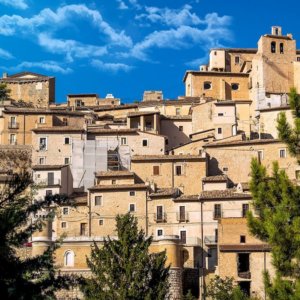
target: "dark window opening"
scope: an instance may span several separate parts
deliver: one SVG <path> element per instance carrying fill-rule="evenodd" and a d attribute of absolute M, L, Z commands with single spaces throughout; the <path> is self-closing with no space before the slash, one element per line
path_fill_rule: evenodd
<path fill-rule="evenodd" d="M 247 214 L 247 211 L 249 211 L 249 204 L 243 204 L 242 207 L 242 217 L 245 218 Z"/>
<path fill-rule="evenodd" d="M 276 42 L 271 42 L 271 53 L 276 53 Z"/>
<path fill-rule="evenodd" d="M 183 126 L 179 126 L 179 131 L 183 132 L 181 131 L 183 131 Z"/>
<path fill-rule="evenodd" d="M 235 64 L 239 64 L 240 62 L 240 57 L 239 56 L 235 56 Z"/>
<path fill-rule="evenodd" d="M 241 290 L 245 295 L 249 297 L 250 295 L 250 290 L 251 282 L 249 281 L 240 281 L 238 284 Z"/>
<path fill-rule="evenodd" d="M 232 83 L 231 86 L 232 90 L 234 90 L 234 91 L 239 89 L 239 84 L 237 83 Z"/>
<path fill-rule="evenodd" d="M 221 204 L 215 204 L 214 207 L 214 219 L 218 219 L 222 217 Z"/>
<path fill-rule="evenodd" d="M 180 239 L 181 243 L 186 244 L 186 231 L 180 231 Z"/>
<path fill-rule="evenodd" d="M 222 128 L 218 128 L 217 131 L 218 129 L 218 134 L 222 134 Z"/>
<path fill-rule="evenodd" d="M 179 209 L 179 221 L 183 222 L 187 220 L 186 219 L 185 206 L 180 206 Z"/>
<path fill-rule="evenodd" d="M 163 206 L 157 206 L 156 211 L 157 212 L 156 216 L 156 220 L 159 221 L 163 221 Z"/>
<path fill-rule="evenodd" d="M 159 173 L 159 166 L 153 166 L 153 175 L 159 175 L 160 171 Z"/>
<path fill-rule="evenodd" d="M 240 237 L 240 243 L 246 243 L 246 236 L 242 235 Z"/>
<path fill-rule="evenodd" d="M 280 54 L 283 54 L 284 52 L 284 44 L 282 43 L 280 43 Z"/>
<path fill-rule="evenodd" d="M 212 85 L 211 82 L 204 82 L 204 90 L 208 90 L 211 89 Z"/>
<path fill-rule="evenodd" d="M 182 166 L 176 166 L 175 169 L 175 174 L 178 176 L 182 175 Z"/>
<path fill-rule="evenodd" d="M 238 257 L 238 276 L 245 279 L 249 279 L 251 278 L 250 269 L 250 254 L 248 253 L 239 253 L 237 259 Z"/>

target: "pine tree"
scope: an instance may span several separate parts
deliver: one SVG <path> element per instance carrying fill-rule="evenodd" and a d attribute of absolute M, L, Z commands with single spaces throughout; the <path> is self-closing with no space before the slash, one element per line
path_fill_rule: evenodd
<path fill-rule="evenodd" d="M 257 217 L 250 213 L 248 215 L 248 225 L 251 233 L 261 240 L 266 242 L 271 246 L 272 262 L 276 272 L 275 278 L 271 281 L 269 273 L 264 273 L 264 280 L 267 294 L 270 300 L 279 300 L 300 299 L 300 220 L 300 187 L 293 184 L 283 170 L 279 170 L 278 163 L 274 162 L 272 176 L 269 178 L 265 167 L 259 164 L 258 160 L 253 160 L 251 167 L 252 177 L 250 186 L 253 198 L 253 206 L 257 213 Z"/>
<path fill-rule="evenodd" d="M 31 222 L 32 217 L 42 209 L 47 209 L 55 203 L 64 203 L 68 201 L 65 197 L 59 195 L 47 196 L 45 200 L 33 203 L 33 199 L 30 190 L 32 186 L 32 180 L 30 175 L 26 171 L 17 175 L 13 175 L 11 179 L 3 190 L 0 196 L 0 299 L 54 299 L 56 290 L 63 288 L 65 289 L 76 282 L 75 278 L 63 276 L 57 276 L 54 264 L 54 258 L 53 254 L 58 245 L 54 245 L 45 251 L 43 255 L 23 259 L 18 256 L 17 252 L 29 239 L 34 231 L 42 229 L 43 223 L 43 219 L 37 218 Z"/>
<path fill-rule="evenodd" d="M 144 299 L 149 300 L 163 300 L 168 293 L 169 283 L 168 284 L 169 271 L 169 267 L 166 267 L 166 252 L 149 254 L 149 247 L 152 241 L 152 237 L 146 237 L 143 230 L 138 230 L 137 221 L 129 212 L 125 215 L 116 217 L 116 221 L 117 239 L 112 239 L 108 236 L 101 249 L 95 242 L 91 254 L 91 258 L 86 260 L 92 272 L 93 276 L 86 280 L 82 288 L 86 299 L 121 300 L 125 299 L 132 300 Z"/>

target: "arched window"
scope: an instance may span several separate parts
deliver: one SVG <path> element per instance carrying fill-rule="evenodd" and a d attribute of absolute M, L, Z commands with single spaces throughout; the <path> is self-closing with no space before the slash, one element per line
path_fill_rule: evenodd
<path fill-rule="evenodd" d="M 284 52 L 284 44 L 282 43 L 280 43 L 280 54 L 283 54 Z"/>
<path fill-rule="evenodd" d="M 64 265 L 68 267 L 73 267 L 74 265 L 74 252 L 70 250 L 69 250 L 65 252 L 64 257 Z"/>
<path fill-rule="evenodd" d="M 272 41 L 274 42 L 271 42 L 271 53 L 276 53 L 276 42 Z"/>
<path fill-rule="evenodd" d="M 204 90 L 208 90 L 212 88 L 212 83 L 208 81 L 204 82 L 204 84 L 203 88 L 204 86 Z"/>

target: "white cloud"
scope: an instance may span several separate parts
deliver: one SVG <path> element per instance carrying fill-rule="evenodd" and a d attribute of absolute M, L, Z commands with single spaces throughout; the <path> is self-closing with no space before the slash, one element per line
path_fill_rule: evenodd
<path fill-rule="evenodd" d="M 0 49 L 0 58 L 4 59 L 8 60 L 6 59 L 10 59 L 14 58 L 13 55 L 9 52 L 1 48 Z"/>
<path fill-rule="evenodd" d="M 0 0 L 0 4 L 3 4 L 7 6 L 11 6 L 19 9 L 27 9 L 28 7 L 27 2 L 26 4 L 26 0 Z"/>
<path fill-rule="evenodd" d="M 137 9 L 141 9 L 142 7 L 138 2 L 137 0 L 129 0 L 129 3 L 134 7 Z"/>
<path fill-rule="evenodd" d="M 186 63 L 186 65 L 194 68 L 198 68 L 201 65 L 207 64 L 208 62 L 208 57 L 206 54 L 206 56 L 199 58 L 193 60 Z"/>
<path fill-rule="evenodd" d="M 118 8 L 122 10 L 125 10 L 129 8 L 123 0 L 117 0 L 117 1 L 119 5 L 119 7 Z"/>
<path fill-rule="evenodd" d="M 101 70 L 114 72 L 115 73 L 119 71 L 122 71 L 127 72 L 133 69 L 133 66 L 121 63 L 106 63 L 100 60 L 96 59 L 95 59 L 91 61 L 91 65 L 96 68 Z"/>
<path fill-rule="evenodd" d="M 27 35 L 28 33 L 35 34 L 49 30 L 54 31 L 59 28 L 66 27 L 70 24 L 76 24 L 74 17 L 78 17 L 86 19 L 90 21 L 94 27 L 98 29 L 100 33 L 104 34 L 109 41 L 118 45 L 128 47 L 132 46 L 132 41 L 130 37 L 126 35 L 124 31 L 117 31 L 104 21 L 99 11 L 91 9 L 84 5 L 67 5 L 59 8 L 55 11 L 47 8 L 31 18 L 23 18 L 22 16 L 14 15 L 10 16 L 4 15 L 0 17 L 0 34 L 10 36 L 20 32 Z"/>
<path fill-rule="evenodd" d="M 15 71 L 23 70 L 29 68 L 29 69 L 33 68 L 37 68 L 44 69 L 44 70 L 56 73 L 67 74 L 71 73 L 73 70 L 70 68 L 66 68 L 54 61 L 47 61 L 35 62 L 31 62 L 25 61 L 16 66 L 12 68 L 9 69 Z"/>
<path fill-rule="evenodd" d="M 206 23 L 199 18 L 196 14 L 191 12 L 193 6 L 186 5 L 179 9 L 162 8 L 154 7 L 146 7 L 145 9 L 146 13 L 138 15 L 135 18 L 142 21 L 147 20 L 153 23 L 159 23 L 164 24 L 170 26 L 174 26 L 176 27 L 184 25 L 197 25 Z"/>
<path fill-rule="evenodd" d="M 82 58 L 97 57 L 102 56 L 107 53 L 107 48 L 105 47 L 83 44 L 74 40 L 68 40 L 52 38 L 51 35 L 46 34 L 41 32 L 38 37 L 38 43 L 48 51 L 52 53 L 59 54 L 65 54 L 68 61 L 73 61 L 73 58 Z"/>

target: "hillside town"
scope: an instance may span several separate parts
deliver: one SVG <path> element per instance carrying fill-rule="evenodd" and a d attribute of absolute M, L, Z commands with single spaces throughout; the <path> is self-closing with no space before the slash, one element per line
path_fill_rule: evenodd
<path fill-rule="evenodd" d="M 293 182 L 300 180 L 300 166 L 296 158 L 289 154 L 287 145 L 278 138 L 277 119 L 280 112 L 285 112 L 288 121 L 293 124 L 293 114 L 288 102 L 290 89 L 295 88 L 300 92 L 300 53 L 291 34 L 284 34 L 280 26 L 273 26 L 270 32 L 259 37 L 256 48 L 218 48 L 210 50 L 208 64 L 200 66 L 198 70 L 187 70 L 183 76 L 185 94 L 175 99 L 165 99 L 162 91 L 146 90 L 140 100 L 126 103 L 112 94 L 100 95 L 92 91 L 85 91 L 81 94 L 68 94 L 65 102 L 57 102 L 55 98 L 55 77 L 27 71 L 14 74 L 3 73 L 0 83 L 5 84 L 10 91 L 9 98 L 0 102 L 0 128 L 1 182 L 2 186 L 24 163 L 31 171 L 33 180 L 37 187 L 35 197 L 37 201 L 48 195 L 64 194 L 74 201 L 75 205 L 61 206 L 52 220 L 48 220 L 43 230 L 34 232 L 31 240 L 24 246 L 23 256 L 33 256 L 41 254 L 54 242 L 64 236 L 60 247 L 56 252 L 56 264 L 61 274 L 79 274 L 87 277 L 90 272 L 86 261 L 94 241 L 100 245 L 107 236 L 115 237 L 115 216 L 129 212 L 137 218 L 139 227 L 143 229 L 147 236 L 154 236 L 150 251 L 155 252 L 166 250 L 167 262 L 170 266 L 170 299 L 180 299 L 190 290 L 200 300 L 205 285 L 216 275 L 233 278 L 235 283 L 249 296 L 265 297 L 263 271 L 275 272 L 271 262 L 271 246 L 250 234 L 247 224 L 247 212 L 253 209 L 249 184 L 251 177 L 251 162 L 254 157 L 271 173 L 273 161 L 277 161 L 280 170 L 284 170 Z M 69 300 L 80 296 L 77 289 L 68 292 Z"/>

